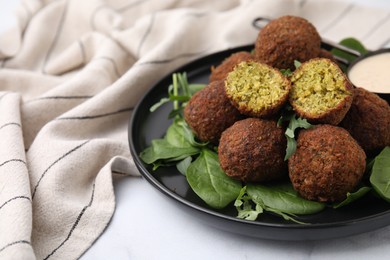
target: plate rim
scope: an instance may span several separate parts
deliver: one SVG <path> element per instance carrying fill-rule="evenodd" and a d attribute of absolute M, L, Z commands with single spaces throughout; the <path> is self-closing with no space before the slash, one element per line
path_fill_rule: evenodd
<path fill-rule="evenodd" d="M 338 221 L 327 223 L 311 223 L 304 225 L 296 223 L 292 223 L 287 225 L 282 223 L 269 223 L 257 220 L 254 221 L 242 219 L 224 214 L 189 201 L 172 191 L 157 179 L 149 171 L 139 157 L 135 148 L 133 137 L 135 122 L 138 113 L 142 104 L 150 94 L 154 90 L 165 81 L 169 80 L 173 73 L 186 71 L 186 69 L 194 66 L 198 63 L 202 63 L 202 61 L 221 55 L 234 52 L 253 48 L 253 44 L 249 44 L 227 49 L 206 55 L 193 60 L 173 70 L 164 76 L 148 89 L 135 106 L 130 118 L 128 126 L 128 139 L 130 151 L 137 169 L 146 180 L 166 196 L 193 210 L 226 221 L 243 224 L 255 227 L 260 227 L 280 229 L 291 230 L 299 230 L 306 231 L 316 229 L 328 229 L 349 226 L 354 226 L 375 220 L 381 220 L 386 217 L 390 217 L 390 209 L 385 211 L 351 220 Z M 377 226 L 373 230 L 387 226 L 382 224 Z M 363 231 L 361 232 L 353 232 L 349 235 L 364 233 L 368 231 Z M 342 235 L 338 236 L 332 236 L 328 238 L 335 238 L 342 237 Z M 318 240 L 322 238 L 310 239 L 308 240 Z M 292 239 L 279 239 L 282 240 L 294 240 Z"/>

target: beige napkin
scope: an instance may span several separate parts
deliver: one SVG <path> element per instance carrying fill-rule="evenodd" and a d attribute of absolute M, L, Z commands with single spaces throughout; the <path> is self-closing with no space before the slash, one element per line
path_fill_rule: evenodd
<path fill-rule="evenodd" d="M 27 0 L 22 2 L 16 13 L 17 25 L 0 34 L 0 259 L 75 259 L 81 256 L 104 230 L 115 211 L 115 199 L 112 182 L 112 178 L 119 175 L 139 175 L 132 161 L 127 142 L 127 132 L 128 122 L 134 107 L 141 96 L 161 78 L 179 66 L 197 58 L 220 50 L 253 43 L 258 31 L 250 24 L 257 16 L 276 17 L 286 14 L 300 15 L 312 21 L 325 38 L 336 41 L 348 36 L 354 36 L 360 39 L 372 50 L 388 43 L 390 27 L 389 10 L 377 8 L 369 8 L 346 1 L 324 1 L 314 0 L 300 1 L 282 0 L 274 1 L 226 0 L 222 1 L 196 0 L 179 1 L 175 0 L 81 0 Z"/>

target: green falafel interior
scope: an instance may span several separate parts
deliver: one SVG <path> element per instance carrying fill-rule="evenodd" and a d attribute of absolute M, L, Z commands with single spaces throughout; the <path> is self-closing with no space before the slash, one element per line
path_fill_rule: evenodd
<path fill-rule="evenodd" d="M 352 95 L 352 91 L 347 87 L 348 83 L 345 76 L 338 66 L 329 60 L 324 58 L 314 59 L 302 64 L 293 74 L 291 78 L 292 86 L 290 93 L 290 102 L 299 109 L 314 115 L 320 115 L 335 107 L 347 97 Z"/>
<path fill-rule="evenodd" d="M 246 61 L 238 64 L 228 75 L 225 82 L 225 87 L 227 95 L 242 113 L 252 115 L 260 115 L 260 116 L 268 114 L 267 110 L 272 109 L 276 106 L 281 107 L 284 103 L 289 92 L 290 86 L 290 82 L 280 71 L 265 64 L 253 61 Z"/>

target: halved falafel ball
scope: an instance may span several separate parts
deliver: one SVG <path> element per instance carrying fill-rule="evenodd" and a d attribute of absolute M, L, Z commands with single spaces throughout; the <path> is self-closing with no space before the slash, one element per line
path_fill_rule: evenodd
<path fill-rule="evenodd" d="M 230 102 L 225 93 L 223 81 L 216 81 L 212 82 L 204 88 L 193 95 L 187 104 L 184 109 L 184 118 L 198 139 L 205 142 L 209 142 L 214 144 L 218 144 L 221 133 L 235 122 L 243 117 L 240 113 Z"/>
<path fill-rule="evenodd" d="M 255 43 L 255 55 L 256 59 L 276 68 L 295 70 L 294 59 L 303 62 L 319 56 L 321 49 L 321 38 L 315 27 L 310 22 L 303 18 L 294 16 L 283 16 L 269 22 L 259 33 Z"/>
<path fill-rule="evenodd" d="M 283 106 L 287 101 L 290 88 L 291 87 L 290 82 L 286 77 L 282 75 L 280 71 L 265 64 L 252 61 L 246 61 L 238 64 L 233 71 L 229 73 L 225 81 L 225 87 L 226 93 L 232 103 L 241 113 L 249 116 L 265 118 L 274 116 Z"/>
<path fill-rule="evenodd" d="M 221 166 L 227 175 L 244 182 L 261 182 L 281 179 L 287 176 L 287 164 L 284 160 L 286 145 L 286 139 L 283 129 L 278 127 L 276 121 L 256 118 L 248 118 L 236 122 L 222 133 L 218 150 L 218 154 Z"/>
<path fill-rule="evenodd" d="M 209 80 L 210 82 L 218 80 L 225 80 L 228 74 L 228 73 L 232 71 L 236 65 L 243 61 L 247 61 L 253 59 L 252 53 L 244 51 L 240 51 L 232 54 L 224 60 L 221 64 L 214 68 L 212 68 Z"/>
<path fill-rule="evenodd" d="M 289 99 L 290 103 L 297 114 L 301 117 L 305 118 L 312 123 L 319 123 L 336 125 L 341 122 L 351 105 L 353 97 L 353 87 L 338 65 L 330 60 L 325 58 L 315 58 L 303 63 L 298 69 L 294 71 L 291 77 L 291 89 Z"/>
<path fill-rule="evenodd" d="M 390 107 L 388 103 L 377 95 L 363 88 L 358 87 L 353 90 L 353 101 L 350 109 L 340 124 L 343 128 L 347 129 L 350 133 L 357 141 L 365 151 L 368 154 L 372 155 L 378 152 L 385 147 L 390 145 Z"/>
<path fill-rule="evenodd" d="M 288 159 L 289 176 L 295 190 L 305 199 L 323 202 L 332 202 L 344 200 L 348 192 L 353 192 L 361 180 L 365 170 L 366 162 L 366 156 L 364 151 L 346 130 L 338 126 L 326 125 L 318 125 L 309 129 L 300 131 L 297 140 L 297 151 Z"/>

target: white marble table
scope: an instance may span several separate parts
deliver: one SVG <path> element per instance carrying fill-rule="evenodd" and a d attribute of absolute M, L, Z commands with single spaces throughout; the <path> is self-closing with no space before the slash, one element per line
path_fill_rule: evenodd
<path fill-rule="evenodd" d="M 194 217 L 185 212 L 171 199 L 163 195 L 141 177 L 121 177 L 115 176 L 115 190 L 117 201 L 117 208 L 110 224 L 101 236 L 80 259 L 84 260 L 115 259 L 245 259 L 372 259 L 385 258 L 390 255 L 390 226 L 378 230 L 350 237 L 332 240 L 301 242 L 275 241 L 247 237 L 219 230 L 204 224 Z M 390 10 L 390 1 L 384 0 L 358 0 L 370 4 L 384 6 Z M 5 13 L 6 8 L 12 8 L 17 1 L 0 0 L 0 9 Z M 11 22 L 12 16 L 0 15 L 0 30 Z"/>

